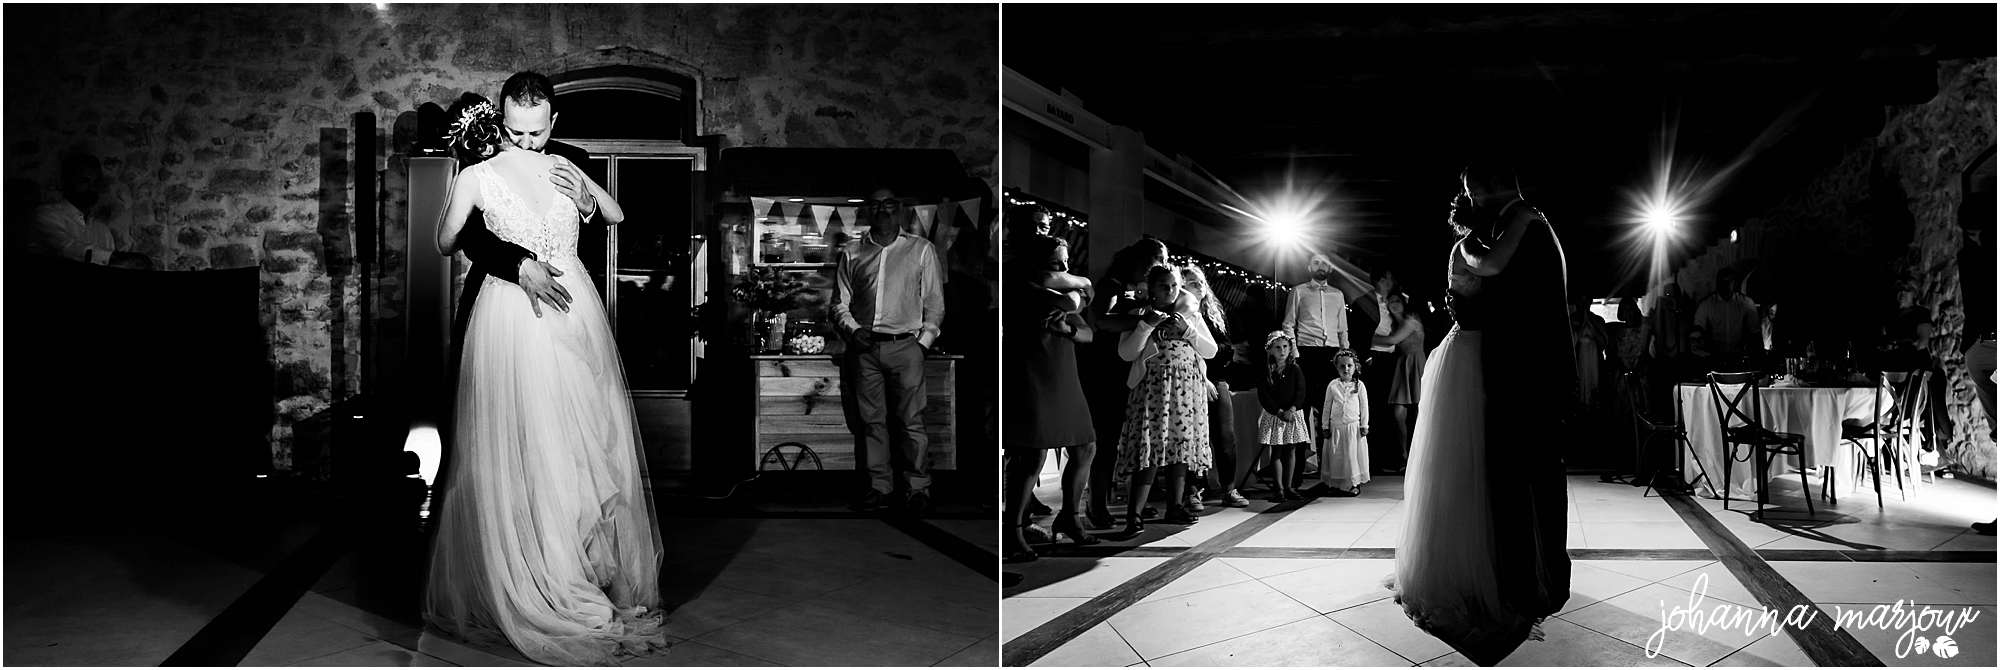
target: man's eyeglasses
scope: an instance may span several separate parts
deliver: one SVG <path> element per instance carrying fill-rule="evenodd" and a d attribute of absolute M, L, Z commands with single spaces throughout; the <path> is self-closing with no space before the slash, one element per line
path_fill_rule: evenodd
<path fill-rule="evenodd" d="M 891 212 L 899 210 L 902 206 L 902 202 L 891 200 L 886 201 L 868 201 L 861 206 L 861 210 L 869 212 Z"/>

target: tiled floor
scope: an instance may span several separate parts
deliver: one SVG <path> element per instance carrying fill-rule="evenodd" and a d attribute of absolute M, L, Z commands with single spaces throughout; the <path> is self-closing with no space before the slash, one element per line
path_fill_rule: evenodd
<path fill-rule="evenodd" d="M 671 649 L 651 656 L 626 660 L 626 666 L 994 666 L 998 661 L 996 584 L 990 577 L 880 519 L 826 514 L 789 518 L 662 517 L 669 553 L 662 577 Z M 182 532 L 148 535 L 12 537 L 6 543 L 5 659 L 10 665 L 160 665 L 234 604 L 239 608 L 318 529 L 303 529 L 218 544 L 203 542 Z M 406 532 L 393 542 L 376 537 L 340 544 L 329 568 L 307 576 L 311 589 L 276 605 L 275 623 L 253 641 L 239 666 L 535 666 L 504 644 L 473 644 L 426 631 L 417 621 L 423 550 L 421 536 Z M 966 545 L 990 552 L 996 542 L 990 521 L 955 518 L 926 521 Z"/>
<path fill-rule="evenodd" d="M 1046 549 L 1039 561 L 1007 566 L 1023 578 L 1004 592 L 1001 634 L 1012 650 L 1055 645 L 1032 665 L 1313 666 L 1469 665 L 1465 658 L 1411 624 L 1383 586 L 1402 527 L 1401 478 L 1383 477 L 1364 487 L 1360 498 L 1319 498 L 1286 512 L 1252 494 L 1251 508 L 1210 507 L 1193 527 L 1153 525 L 1140 538 L 1108 542 L 1090 550 Z M 1642 489 L 1577 475 L 1570 478 L 1569 544 L 1575 557 L 1570 600 L 1545 626 L 1546 641 L 1526 643 L 1503 664 L 1535 666 L 1813 665 L 1791 634 L 1715 624 L 1715 617 L 1762 613 L 1758 598 L 1720 561 L 1686 519 L 1661 497 L 1642 497 Z M 1822 610 L 1854 610 L 1897 601 L 1932 605 L 1935 614 L 1970 607 L 1973 620 L 1952 634 L 1958 655 L 1944 658 L 1935 652 L 1939 630 L 1928 631 L 1930 655 L 1898 654 L 1897 637 L 1909 628 L 1851 628 L 1848 633 L 1887 665 L 1992 666 L 1995 643 L 1993 537 L 1968 532 L 1970 522 L 1990 520 L 1996 507 L 1993 489 L 1945 479 L 1925 487 L 1907 503 L 1888 490 L 1885 508 L 1878 508 L 1872 493 L 1839 491 L 1841 501 L 1806 517 L 1796 475 L 1773 488 L 1777 510 L 1754 522 L 1740 500 L 1724 513 L 1721 501 L 1694 499 L 1725 531 L 1753 550 L 1808 550 L 1812 553 L 1772 551 L 1767 563 Z M 1280 517 L 1232 545 L 1210 541 L 1265 514 Z M 1148 571 L 1198 559 L 1200 564 L 1164 584 L 1153 583 Z M 1067 615 L 1064 625 L 1100 621 L 1066 640 L 1056 627 L 1036 629 Z M 1663 627 L 1674 608 L 1699 612 L 1711 621 L 1699 626 L 1685 612 Z M 1883 550 L 1921 552 L 1870 557 L 1862 553 Z M 1136 592 L 1145 594 L 1125 604 L 1116 597 Z"/>

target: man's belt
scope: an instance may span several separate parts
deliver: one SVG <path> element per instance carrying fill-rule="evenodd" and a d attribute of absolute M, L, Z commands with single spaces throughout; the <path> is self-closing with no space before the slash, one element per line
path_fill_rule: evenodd
<path fill-rule="evenodd" d="M 890 334 L 870 331 L 869 340 L 878 342 L 902 340 L 915 337 L 916 333 L 904 333 Z"/>

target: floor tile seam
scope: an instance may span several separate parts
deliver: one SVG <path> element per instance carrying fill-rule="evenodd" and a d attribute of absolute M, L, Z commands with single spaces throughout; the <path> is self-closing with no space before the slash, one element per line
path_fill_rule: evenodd
<path fill-rule="evenodd" d="M 1125 647 L 1132 652 L 1134 658 L 1140 659 L 1140 664 L 1150 667 L 1151 664 L 1122 631 L 1116 625 L 1107 618 L 1102 625 L 1107 626 Z"/>
<path fill-rule="evenodd" d="M 1261 580 L 1249 576 L 1245 574 L 1245 580 L 1203 588 L 1199 590 L 1176 594 L 1167 598 L 1178 598 L 1192 596 L 1203 593 L 1233 586 L 1238 586 L 1253 581 L 1261 583 Z M 1134 606 L 1149 603 L 1149 599 L 1158 596 L 1157 590 L 1155 593 L 1147 595 L 1147 596 L 1134 604 Z M 1273 588 L 1273 590 L 1277 590 L 1276 588 L 1265 585 L 1268 588 Z M 1237 569 L 1232 566 L 1231 567 L 1232 570 Z M 1241 574 L 1240 570 L 1236 571 Z M 1207 565 L 1206 561 L 1203 565 Z M 1161 588 L 1164 590 L 1165 586 Z"/>
<path fill-rule="evenodd" d="M 1794 605 L 1818 606 L 1816 601 L 1806 595 L 1784 575 L 1739 539 L 1716 517 L 1703 506 L 1683 495 L 1667 498 L 1692 531 L 1716 556 L 1720 564 L 1765 608 L 1764 595 L 1774 602 L 1785 601 L 1779 596 L 1795 596 Z M 1817 665 L 1868 665 L 1879 667 L 1884 665 L 1880 658 L 1864 646 L 1847 631 L 1835 628 L 1809 630 L 1787 626 L 1781 630 Z M 1769 584 L 1757 579 L 1759 572 L 1767 573 Z M 1809 635 L 1821 638 L 1817 640 L 1809 639 Z"/>
<path fill-rule="evenodd" d="M 1618 643 L 1635 649 L 1642 655 L 1646 653 L 1645 647 L 1640 644 L 1636 644 L 1612 634 L 1593 627 L 1585 623 L 1574 620 L 1562 615 L 1555 616 L 1565 622 L 1606 638 Z M 1687 667 L 1697 667 L 1692 662 L 1669 655 L 1663 645 L 1658 655 L 1652 658 L 1666 658 Z M 1742 648 L 1737 648 L 1719 658 L 1717 662 L 1735 653 Z M 1743 645 L 1742 649 L 1756 642 L 1754 640 Z"/>
<path fill-rule="evenodd" d="M 457 664 L 430 654 L 382 640 L 375 640 L 364 644 L 334 652 L 316 655 L 302 660 L 286 664 L 284 667 L 317 667 L 308 662 L 327 658 L 373 645 L 377 642 L 382 642 L 415 655 L 431 658 L 448 664 L 454 667 L 462 667 Z"/>
<path fill-rule="evenodd" d="M 858 617 L 867 617 L 877 621 L 927 630 L 933 632 L 958 636 L 966 636 L 968 632 L 961 630 L 946 630 L 942 626 L 923 623 L 904 622 L 885 619 L 868 613 L 830 605 L 822 602 L 817 604 Z M 996 608 L 995 613 L 996 624 L 998 612 Z"/>
<path fill-rule="evenodd" d="M 1142 653 L 1138 656 L 1150 665 L 1151 660 L 1159 660 L 1172 656 L 1197 650 L 1230 641 L 1266 632 L 1278 628 L 1326 616 L 1308 607 L 1313 613 L 1312 615 L 1285 621 L 1260 629 L 1236 635 L 1220 640 L 1172 652 L 1153 658 L 1146 658 Z M 1135 646 L 1134 651 L 1138 653 Z"/>
<path fill-rule="evenodd" d="M 1454 652 L 1449 651 L 1444 654 L 1422 661 L 1417 661 L 1379 641 L 1370 636 L 1365 632 L 1348 625 L 1334 618 L 1334 614 L 1340 611 L 1346 611 L 1352 607 L 1319 615 L 1323 618 L 1345 629 L 1359 637 L 1410 663 L 1412 667 L 1447 656 Z M 1379 602 L 1379 599 L 1370 603 Z"/>
<path fill-rule="evenodd" d="M 370 637 L 364 641 L 329 652 L 319 653 L 296 659 L 281 659 L 274 665 L 283 666 L 290 666 L 299 665 L 305 662 L 373 645 L 377 642 L 386 642 L 414 653 L 418 650 L 410 649 L 402 645 L 398 645 L 393 642 Z M 255 654 L 254 647 L 252 653 L 246 655 L 246 659 Z"/>
<path fill-rule="evenodd" d="M 681 643 L 689 643 L 711 648 L 733 654 L 744 656 L 782 667 L 790 666 L 785 662 L 760 656 L 751 652 L 703 641 L 696 638 L 690 638 Z M 667 653 L 672 653 L 672 647 L 670 646 Z"/>
<path fill-rule="evenodd" d="M 1012 640 L 1017 651 L 1010 663 L 1006 644 L 1002 648 L 1002 664 L 1029 665 L 1071 641 L 1099 623 L 1107 622 L 1114 616 L 1208 561 L 1218 559 L 1226 551 L 1283 519 L 1300 507 L 1295 506 L 1281 511 L 1267 510 L 1252 514 L 1218 534 L 1121 583 L 1106 592 L 1064 612 Z M 1053 639 L 1045 640 L 1033 636 L 1045 631 Z M 1028 638 L 1033 647 L 1020 647 L 1021 638 Z M 1131 592 L 1120 593 L 1128 587 L 1132 587 Z"/>
<path fill-rule="evenodd" d="M 939 667 L 942 662 L 974 648 L 987 639 L 985 638 L 980 638 L 942 658 L 937 662 L 933 663 L 928 667 Z M 997 634 L 996 637 L 996 654 L 997 652 Z"/>

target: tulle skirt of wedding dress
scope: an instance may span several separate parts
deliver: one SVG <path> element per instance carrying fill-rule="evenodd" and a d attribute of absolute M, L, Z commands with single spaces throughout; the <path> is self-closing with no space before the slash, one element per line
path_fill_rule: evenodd
<path fill-rule="evenodd" d="M 1418 627 L 1450 645 L 1481 666 L 1496 663 L 1525 639 L 1533 622 L 1504 608 L 1494 566 L 1493 541 L 1494 526 L 1487 498 L 1490 489 L 1486 471 L 1485 414 L 1486 398 L 1479 331 L 1452 329 L 1429 358 L 1421 380 L 1420 405 L 1405 482 L 1405 530 L 1396 552 L 1396 567 L 1391 586 L 1405 612 Z"/>
<path fill-rule="evenodd" d="M 605 665 L 623 654 L 640 654 L 665 645 L 657 582 L 663 550 L 640 460 L 639 436 L 620 360 L 603 306 L 579 263 L 558 279 L 574 298 L 569 312 L 546 308 L 538 319 L 519 288 L 489 279 L 469 316 L 456 400 L 452 468 L 447 474 L 425 596 L 426 621 L 461 638 L 491 642 L 499 635 L 529 659 L 553 665 Z"/>

